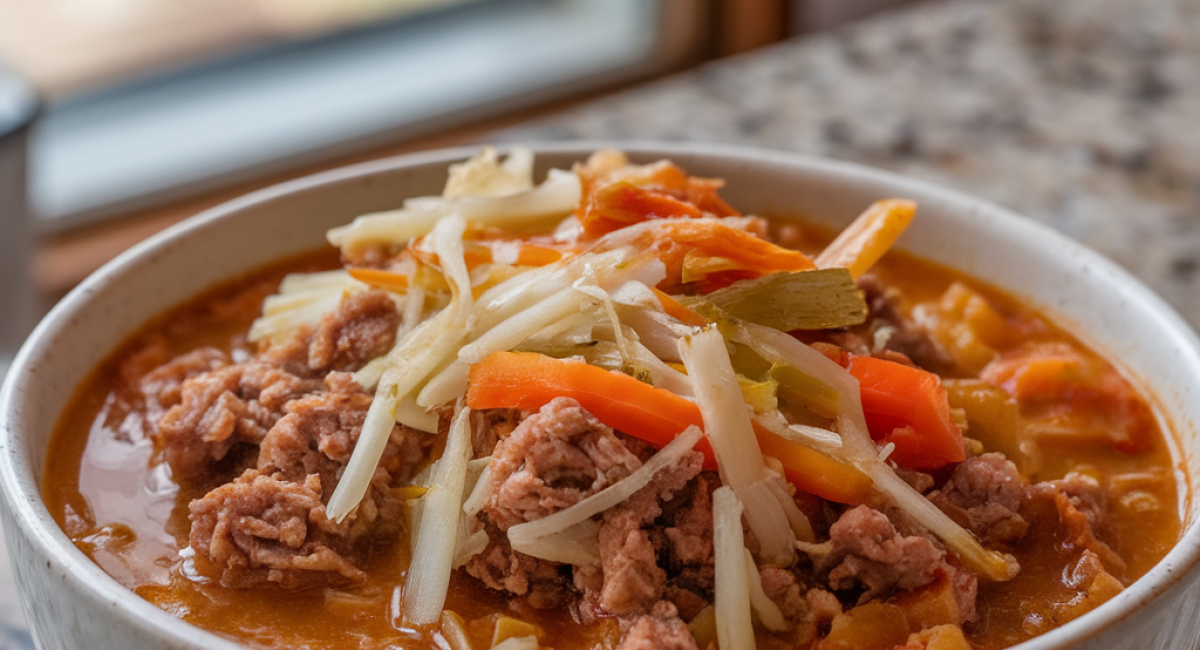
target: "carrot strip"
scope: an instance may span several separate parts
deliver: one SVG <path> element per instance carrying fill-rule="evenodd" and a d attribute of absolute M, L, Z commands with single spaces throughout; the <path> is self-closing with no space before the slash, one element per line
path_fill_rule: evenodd
<path fill-rule="evenodd" d="M 517 265 L 524 266 L 544 266 L 559 261 L 564 257 L 561 251 L 548 247 L 531 244 L 523 244 L 518 252 Z"/>
<path fill-rule="evenodd" d="M 623 181 L 598 189 L 590 199 L 580 219 L 586 238 L 597 238 L 615 230 L 650 219 L 683 217 L 694 218 L 702 216 L 702 212 L 696 206 L 673 197 L 665 193 L 639 187 Z"/>
<path fill-rule="evenodd" d="M 856 280 L 878 261 L 910 224 L 918 207 L 914 201 L 903 199 L 889 199 L 875 202 L 849 225 L 817 258 L 816 262 L 819 269 L 842 267 L 849 269 Z"/>
<path fill-rule="evenodd" d="M 848 371 L 859 380 L 862 403 L 869 431 L 874 439 L 896 445 L 890 458 L 900 465 L 912 468 L 934 468 L 966 459 L 962 433 L 950 418 L 947 392 L 937 375 L 917 368 L 886 360 L 869 357 L 851 356 Z"/>
<path fill-rule="evenodd" d="M 656 288 L 653 288 L 654 293 L 659 299 L 663 306 L 665 313 L 685 324 L 696 327 L 707 325 L 709 321 L 691 310 L 678 301 L 672 296 Z"/>
<path fill-rule="evenodd" d="M 349 268 L 348 274 L 355 279 L 375 287 L 396 292 L 405 292 L 409 285 L 409 279 L 405 275 L 372 268 Z"/>
<path fill-rule="evenodd" d="M 557 397 L 570 397 L 606 425 L 661 448 L 689 426 L 704 427 L 699 406 L 673 393 L 648 385 L 622 373 L 610 371 L 578 361 L 560 360 L 534 353 L 494 352 L 470 367 L 467 403 L 471 409 L 507 408 L 535 411 Z M 848 503 L 861 503 L 869 491 L 869 480 L 855 468 L 756 427 L 756 433 L 764 452 L 780 460 L 784 465 L 787 478 L 801 489 L 826 499 Z M 702 439 L 695 448 L 705 456 L 705 468 L 716 469 L 715 458 L 707 439 Z"/>
<path fill-rule="evenodd" d="M 719 221 L 706 219 L 664 223 L 660 226 L 641 235 L 633 242 L 641 248 L 654 251 L 667 268 L 667 284 L 693 280 L 694 270 L 706 266 L 704 258 L 716 259 L 711 268 L 718 270 L 696 283 L 701 290 L 715 290 L 739 279 L 746 279 L 783 271 L 815 270 L 816 266 L 810 258 L 801 252 L 781 247 Z"/>

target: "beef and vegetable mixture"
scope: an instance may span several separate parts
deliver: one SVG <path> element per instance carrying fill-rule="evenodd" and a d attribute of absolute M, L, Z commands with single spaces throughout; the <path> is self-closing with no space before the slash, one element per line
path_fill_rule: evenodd
<path fill-rule="evenodd" d="M 46 499 L 71 539 L 116 579 L 172 614 L 253 647 L 489 649 L 577 648 L 950 650 L 1006 647 L 1068 622 L 1112 598 L 1161 559 L 1179 535 L 1179 501 L 1187 495 L 1154 412 L 1115 368 L 1040 315 L 980 283 L 889 249 L 915 215 L 912 201 L 876 202 L 833 240 L 796 222 L 741 215 L 718 196 L 721 181 L 691 177 L 670 162 L 636 165 L 608 150 L 534 185 L 531 153 L 516 149 L 503 161 L 490 149 L 451 169 L 443 196 L 412 198 L 396 211 L 366 215 L 328 234 L 338 251 L 289 260 L 206 294 L 151 323 L 100 367 L 65 414 L 49 455 Z"/>

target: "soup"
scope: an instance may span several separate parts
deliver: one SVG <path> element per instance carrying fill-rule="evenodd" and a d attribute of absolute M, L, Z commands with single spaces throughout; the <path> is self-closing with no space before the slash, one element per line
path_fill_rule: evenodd
<path fill-rule="evenodd" d="M 692 178 L 668 163 L 635 167 L 611 151 L 533 187 L 528 156 L 518 151 L 503 163 L 487 152 L 451 171 L 444 197 L 414 199 L 399 212 L 370 215 L 330 234 L 348 271 L 331 251 L 289 260 L 199 297 L 144 327 L 94 373 L 64 416 L 49 453 L 45 498 L 69 537 L 112 576 L 170 613 L 254 647 L 323 648 L 659 647 L 1005 648 L 1094 609 L 1150 569 L 1179 537 L 1179 490 L 1167 438 L 1146 402 L 1112 366 L 1038 313 L 968 277 L 887 249 L 913 215 L 907 201 L 881 201 L 836 239 L 789 221 L 743 217 L 719 199 L 717 182 Z"/>

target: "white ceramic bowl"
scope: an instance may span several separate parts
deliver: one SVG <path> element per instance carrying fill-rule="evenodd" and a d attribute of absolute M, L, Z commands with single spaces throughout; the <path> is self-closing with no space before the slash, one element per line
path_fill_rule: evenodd
<path fill-rule="evenodd" d="M 394 207 L 405 197 L 439 193 L 449 163 L 472 155 L 473 149 L 455 149 L 397 157 L 320 174 L 267 189 L 210 210 L 136 246 L 91 276 L 50 313 L 22 348 L 0 395 L 0 483 L 3 489 L 3 521 L 27 617 L 42 648 L 226 649 L 238 646 L 166 614 L 118 584 L 74 546 L 53 520 L 39 496 L 48 440 L 64 405 L 85 376 L 129 334 L 153 316 L 220 281 L 235 278 L 272 260 L 320 246 L 326 229 L 362 213 Z M 799 155 L 752 149 L 698 145 L 616 143 L 638 160 L 671 158 L 693 174 L 728 179 L 724 196 L 744 213 L 795 214 L 832 227 L 842 227 L 872 200 L 897 195 L 919 201 L 919 217 L 900 242 L 902 248 L 964 271 L 1032 301 L 1113 358 L 1153 395 L 1178 435 L 1177 462 L 1192 485 L 1200 478 L 1200 343 L 1188 325 L 1148 289 L 1112 263 L 1045 228 L 982 201 L 921 182 L 859 166 Z M 1150 573 L 1111 601 L 1076 621 L 1019 646 L 1023 650 L 1193 648 L 1200 637 L 1200 528 L 1197 524 L 1197 499 L 1187 499 L 1184 539 Z M 573 143 L 539 146 L 539 174 L 549 166 L 565 167 L 606 143 Z"/>

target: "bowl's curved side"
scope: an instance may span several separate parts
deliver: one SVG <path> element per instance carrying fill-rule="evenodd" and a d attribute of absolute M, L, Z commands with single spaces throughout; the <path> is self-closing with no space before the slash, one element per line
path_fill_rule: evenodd
<path fill-rule="evenodd" d="M 447 165 L 473 152 L 457 148 L 381 160 L 286 183 L 212 209 L 135 247 L 90 278 L 55 308 L 24 345 L 0 394 L 0 475 L 5 523 L 28 616 L 44 647 L 233 648 L 232 644 L 171 617 L 120 586 L 70 543 L 42 505 L 39 489 L 48 441 L 60 411 L 80 382 L 116 345 L 148 319 L 212 284 L 241 275 L 267 262 L 320 245 L 324 230 L 364 212 L 393 207 L 408 196 L 439 192 Z M 1200 475 L 1200 442 L 1194 434 L 1200 418 L 1200 345 L 1191 329 L 1165 304 L 1115 265 L 1052 231 L 970 197 L 878 170 L 799 155 L 735 147 L 617 142 L 637 159 L 672 158 L 693 173 L 727 178 L 726 198 L 744 211 L 804 217 L 832 227 L 843 226 L 872 199 L 906 195 L 921 203 L 921 216 L 899 244 L 917 254 L 958 268 L 1033 301 L 1036 305 L 1086 327 L 1087 341 L 1122 359 L 1135 381 L 1155 394 L 1180 437 L 1180 464 L 1192 482 Z M 1189 504 L 1184 540 L 1149 575 L 1092 614 L 1020 646 L 1023 650 L 1076 648 L 1178 648 L 1178 638 L 1195 638 L 1200 604 L 1190 588 L 1200 579 L 1195 505 Z M 538 168 L 563 167 L 610 142 L 539 145 Z M 1001 252 L 1006 250 L 1025 250 L 1019 260 Z"/>

